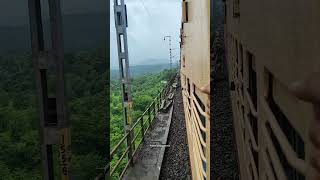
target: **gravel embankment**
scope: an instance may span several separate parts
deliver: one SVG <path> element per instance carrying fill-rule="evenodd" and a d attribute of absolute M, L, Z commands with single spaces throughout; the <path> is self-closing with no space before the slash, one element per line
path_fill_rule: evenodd
<path fill-rule="evenodd" d="M 191 179 L 191 172 L 189 162 L 189 152 L 187 142 L 187 137 L 185 124 L 184 117 L 183 105 L 181 89 L 180 82 L 179 78 L 177 90 L 174 99 L 174 108 L 168 139 L 167 144 L 171 146 L 166 149 L 161 169 L 160 180 L 166 180 L 187 179 Z"/>
<path fill-rule="evenodd" d="M 212 94 L 211 103 L 211 114 L 212 118 L 211 125 L 211 179 L 216 180 L 239 180 L 239 174 L 236 146 L 233 122 L 232 109 L 229 89 L 228 74 L 224 51 L 223 30 L 220 29 L 215 42 L 216 45 L 213 49 L 215 62 L 213 63 L 211 69 L 213 72 L 211 75 L 211 96 Z M 189 156 L 186 133 L 184 118 L 183 106 L 180 85 L 180 79 L 175 97 L 174 110 L 167 144 L 171 146 L 166 149 L 159 180 L 191 179 L 191 172 L 189 162 Z"/>
<path fill-rule="evenodd" d="M 233 121 L 232 108 L 229 89 L 228 74 L 227 65 L 225 57 L 224 50 L 223 30 L 220 29 L 215 40 L 215 46 L 216 45 L 213 49 L 213 53 L 215 53 L 214 61 L 216 62 L 212 64 L 216 67 L 212 67 L 213 73 L 212 72 L 211 91 L 212 96 L 211 105 L 211 115 L 212 116 L 211 127 L 211 179 L 218 180 L 238 180 L 239 178 L 237 157 L 236 144 L 234 132 Z"/>

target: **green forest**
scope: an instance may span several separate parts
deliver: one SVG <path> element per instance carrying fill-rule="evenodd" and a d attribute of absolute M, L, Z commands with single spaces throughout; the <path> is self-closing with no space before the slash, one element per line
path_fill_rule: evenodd
<path fill-rule="evenodd" d="M 38 105 L 35 86 L 33 64 L 31 56 L 28 52 L 24 54 L 0 56 L 0 180 L 41 180 L 41 176 L 39 136 L 39 128 Z M 109 88 L 106 84 L 106 80 L 109 75 L 103 60 L 106 59 L 104 50 L 92 50 L 68 54 L 65 55 L 65 62 L 67 103 L 70 114 L 71 123 L 72 163 L 72 171 L 73 179 L 82 180 L 93 179 L 101 171 L 97 169 L 105 166 L 106 162 L 105 157 L 107 140 L 105 136 L 107 132 L 106 127 L 107 120 L 105 116 L 108 109 L 106 103 L 108 99 Z M 165 70 L 159 73 L 142 75 L 133 79 L 132 85 L 134 108 L 134 118 L 136 119 L 152 101 L 164 85 L 161 81 L 168 80 L 177 69 Z M 123 125 L 121 101 L 118 79 L 112 79 L 110 86 L 110 112 L 111 148 L 120 140 L 123 135 Z M 54 89 L 54 79 L 49 71 L 48 78 L 48 89 Z M 55 161 L 54 163 L 56 179 L 60 179 L 58 170 L 59 162 Z M 58 158 L 57 150 L 53 157 Z M 48 95 L 54 95 L 53 90 Z"/>
<path fill-rule="evenodd" d="M 168 70 L 167 68 L 159 73 L 150 73 L 143 75 L 135 77 L 132 81 L 133 110 L 133 116 L 134 122 L 138 119 L 155 98 L 165 86 L 167 81 L 177 72 L 176 68 Z M 111 138 L 110 145 L 112 150 L 115 145 L 119 142 L 124 135 L 124 124 L 122 110 L 121 97 L 121 93 L 118 80 L 114 79 L 115 80 L 111 80 L 110 95 L 111 95 L 110 102 L 110 108 L 111 122 L 110 126 L 111 134 L 110 132 Z M 125 150 L 124 144 L 116 153 L 116 157 L 112 159 L 111 164 L 112 168 Z M 123 161 L 119 167 L 116 171 L 114 177 L 118 177 L 122 169 L 125 165 L 126 161 Z M 137 141 L 141 140 L 138 137 Z"/>
<path fill-rule="evenodd" d="M 30 53 L 18 55 L 8 55 L 0 57 L 0 180 L 41 180 L 39 136 L 39 126 L 38 107 L 33 69 L 33 63 Z M 74 179 L 85 180 L 91 179 L 100 172 L 96 168 L 105 166 L 106 140 L 105 136 L 106 128 L 105 108 L 107 87 L 105 85 L 105 80 L 109 72 L 107 72 L 104 64 L 105 54 L 104 50 L 93 50 L 86 52 L 81 52 L 65 55 L 66 89 L 68 98 L 67 103 L 70 115 L 72 125 L 71 129 L 72 155 L 72 172 Z M 49 89 L 53 89 L 54 80 L 52 75 L 49 71 L 48 76 L 48 85 Z M 58 162 L 55 160 L 55 176 L 59 179 Z M 57 158 L 59 154 L 55 153 L 53 157 Z M 55 93 L 51 91 L 49 95 Z"/>

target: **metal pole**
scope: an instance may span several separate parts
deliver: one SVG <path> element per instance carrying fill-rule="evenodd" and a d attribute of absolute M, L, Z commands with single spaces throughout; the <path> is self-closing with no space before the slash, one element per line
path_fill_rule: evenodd
<path fill-rule="evenodd" d="M 165 36 L 164 39 L 165 41 L 167 37 L 168 39 L 169 37 L 169 51 L 170 65 L 170 70 L 172 67 L 172 53 L 171 40 L 171 36 Z"/>
<path fill-rule="evenodd" d="M 41 56 L 44 49 L 44 43 L 42 23 L 41 12 L 41 6 L 39 0 L 29 0 L 28 4 L 29 8 L 30 26 L 31 32 L 32 50 L 33 62 L 34 60 L 35 74 L 38 96 L 39 107 L 40 127 L 41 161 L 42 175 L 44 180 L 53 180 L 52 156 L 51 152 L 52 150 L 51 146 L 47 146 L 45 142 L 44 131 L 45 121 L 47 118 L 48 111 L 47 108 L 48 104 L 47 85 L 47 79 L 46 75 L 47 69 L 46 62 Z"/>
<path fill-rule="evenodd" d="M 115 23 L 117 38 L 118 58 L 119 64 L 120 82 L 122 95 L 122 103 L 123 109 L 124 125 L 126 133 L 130 133 L 127 139 L 127 148 L 129 145 L 128 158 L 129 160 L 132 156 L 134 148 L 134 143 L 130 146 L 132 140 L 134 136 L 134 132 L 129 132 L 129 131 L 133 124 L 132 119 L 132 104 L 131 85 L 131 81 L 129 67 L 128 45 L 127 42 L 127 32 L 126 28 L 128 27 L 127 18 L 127 13 L 126 6 L 123 0 L 114 0 L 114 13 Z M 131 161 L 132 166 L 133 161 Z"/>
<path fill-rule="evenodd" d="M 51 28 L 52 50 L 45 50 L 43 33 L 41 7 L 41 0 L 29 0 L 28 3 L 29 9 L 30 27 L 32 47 L 32 54 L 34 63 L 36 83 L 38 93 L 40 125 L 42 175 L 44 180 L 54 180 L 53 161 L 53 150 L 52 145 L 59 144 L 61 163 L 62 178 L 60 179 L 66 180 L 70 179 L 70 160 L 71 155 L 70 140 L 70 128 L 69 119 L 67 115 L 65 100 L 66 100 L 65 93 L 63 62 L 64 62 L 63 58 L 64 54 L 63 50 L 62 27 L 62 20 L 59 0 L 49 0 L 49 4 Z M 56 97 L 48 97 L 47 80 L 48 64 L 51 59 L 56 65 L 56 77 L 57 81 L 56 88 Z"/>

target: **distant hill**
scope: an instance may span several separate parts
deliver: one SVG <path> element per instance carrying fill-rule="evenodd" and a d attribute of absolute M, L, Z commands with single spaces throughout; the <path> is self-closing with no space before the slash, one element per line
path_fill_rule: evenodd
<path fill-rule="evenodd" d="M 150 73 L 157 73 L 163 71 L 164 69 L 168 69 L 170 68 L 170 64 L 155 64 L 153 65 L 139 65 L 131 66 L 130 69 L 130 73 L 132 77 L 135 77 L 143 75 Z M 119 77 L 119 70 L 117 69 L 111 69 L 110 72 L 110 78 L 111 80 L 116 79 Z M 176 66 L 175 64 L 174 66 Z"/>
<path fill-rule="evenodd" d="M 90 13 L 86 14 L 75 14 L 63 15 L 63 33 L 65 52 L 71 52 L 79 50 L 84 50 L 105 47 L 110 44 L 107 41 L 107 35 L 109 31 L 106 24 L 107 21 L 106 14 L 100 13 Z M 31 50 L 30 34 L 30 30 L 29 23 L 25 25 L 17 26 L 0 27 L 0 53 L 16 53 L 23 52 Z M 43 27 L 45 31 L 44 35 L 46 42 L 50 39 L 50 23 L 48 20 L 44 20 Z M 47 43 L 45 47 L 50 47 L 50 43 Z"/>

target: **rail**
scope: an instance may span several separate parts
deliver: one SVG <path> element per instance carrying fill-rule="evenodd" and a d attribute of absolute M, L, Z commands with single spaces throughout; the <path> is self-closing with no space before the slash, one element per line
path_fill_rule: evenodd
<path fill-rule="evenodd" d="M 178 74 L 174 74 L 166 85 L 161 91 L 153 100 L 152 102 L 137 120 L 126 134 L 122 138 L 112 150 L 110 154 L 110 160 L 109 164 L 104 168 L 104 173 L 99 175 L 95 180 L 100 180 L 107 176 L 111 178 L 116 178 L 115 172 L 119 169 L 121 164 L 123 163 L 126 156 L 130 150 L 134 153 L 128 158 L 127 162 L 120 172 L 119 179 L 122 178 L 126 170 L 130 165 L 133 161 L 133 157 L 134 157 L 136 153 L 144 139 L 146 133 L 160 108 L 162 100 L 165 98 L 169 90 L 169 89 L 177 75 Z M 118 152 L 121 151 L 121 145 L 127 142 L 128 135 L 133 131 L 135 135 L 125 150 L 120 154 L 120 158 L 116 160 L 115 164 L 112 166 L 110 163 L 112 160 L 116 159 L 116 155 L 119 155 Z M 139 139 L 139 135 L 140 137 L 142 139 Z M 133 149 L 132 147 L 137 147 Z"/>

